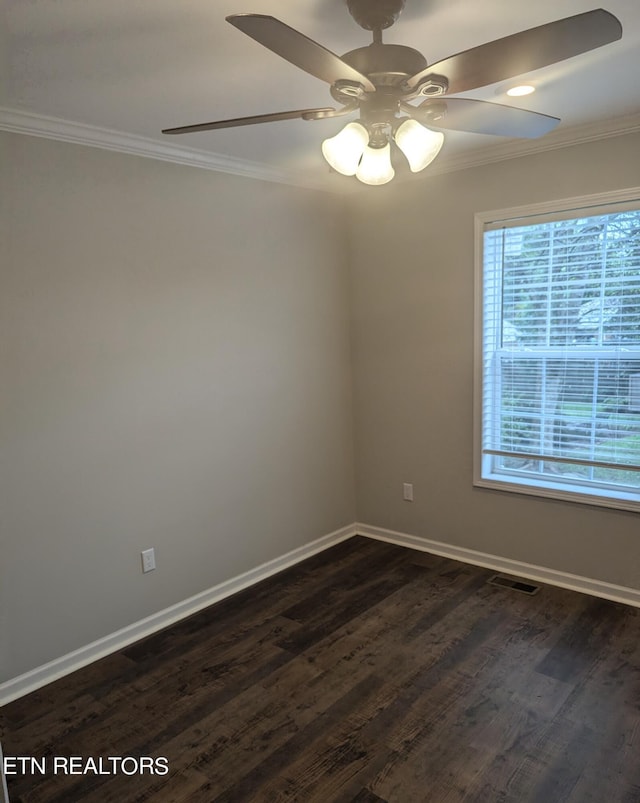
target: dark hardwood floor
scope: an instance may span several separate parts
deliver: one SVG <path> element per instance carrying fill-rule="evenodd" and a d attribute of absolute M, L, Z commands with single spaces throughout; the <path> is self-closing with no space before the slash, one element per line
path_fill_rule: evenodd
<path fill-rule="evenodd" d="M 275 801 L 367 803 L 454 803 L 461 800 L 482 803 L 636 803 L 640 802 L 640 617 L 636 609 L 547 586 L 534 597 L 486 584 L 492 571 L 358 537 L 343 543 L 163 631 L 4 707 L 0 719 L 4 756 L 31 756 L 48 760 L 47 772 L 9 776 L 10 803 L 123 803 L 149 801 L 193 803 Z M 168 759 L 168 774 L 53 774 L 53 757 L 129 757 L 129 772 L 142 757 Z"/>

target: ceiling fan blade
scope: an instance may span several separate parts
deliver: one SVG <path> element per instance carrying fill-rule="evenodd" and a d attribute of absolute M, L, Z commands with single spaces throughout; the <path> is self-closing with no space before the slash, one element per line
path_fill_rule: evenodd
<path fill-rule="evenodd" d="M 162 130 L 162 134 L 179 134 L 258 124 L 299 118 L 304 119 L 318 119 L 335 116 L 339 113 L 343 113 L 343 110 L 336 110 L 330 107 L 296 110 L 229 119 L 171 128 Z"/>
<path fill-rule="evenodd" d="M 431 65 L 407 80 L 406 87 L 412 89 L 430 74 L 445 76 L 448 82 L 448 93 L 453 94 L 470 90 L 512 78 L 561 61 L 599 47 L 619 39 L 622 35 L 622 26 L 617 18 L 603 9 L 596 9 L 514 34 L 462 52 Z"/>
<path fill-rule="evenodd" d="M 246 13 L 248 14 L 234 14 L 226 17 L 227 21 L 262 45 L 301 69 L 330 84 L 340 80 L 360 83 L 368 92 L 375 92 L 375 87 L 367 77 L 341 59 L 335 54 L 291 27 L 269 15 Z"/>
<path fill-rule="evenodd" d="M 535 138 L 548 133 L 558 125 L 560 119 L 555 117 L 527 110 L 479 100 L 460 98 L 441 98 L 426 101 L 417 108 L 402 103 L 402 109 L 425 124 L 440 128 L 508 137 Z"/>

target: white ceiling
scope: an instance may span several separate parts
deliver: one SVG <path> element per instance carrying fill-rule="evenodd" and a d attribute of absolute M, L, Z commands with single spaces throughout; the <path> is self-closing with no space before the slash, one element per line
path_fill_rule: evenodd
<path fill-rule="evenodd" d="M 167 138 L 159 132 L 163 128 L 232 117 L 309 107 L 336 106 L 324 83 L 291 65 L 225 22 L 225 15 L 238 12 L 270 13 L 338 54 L 369 43 L 372 37 L 352 20 L 342 0 L 87 0 L 0 0 L 0 50 L 4 63 L 0 72 L 0 107 L 114 130 L 177 146 L 264 165 L 267 170 L 297 171 L 314 182 L 355 182 L 330 173 L 320 154 L 320 141 L 343 127 L 344 119 L 308 122 L 295 120 Z M 505 86 L 493 85 L 466 95 L 527 108 L 563 118 L 555 135 L 571 127 L 616 120 L 640 113 L 640 2 L 636 0 L 603 0 L 603 7 L 618 17 L 624 30 L 622 40 L 527 76 L 538 88 L 533 96 L 511 100 L 504 95 Z M 384 32 L 384 41 L 416 48 L 432 63 L 457 52 L 522 30 L 598 7 L 582 0 L 481 0 L 406 0 L 406 7 L 396 25 Z M 501 138 L 445 132 L 445 145 L 438 161 L 506 143 Z"/>

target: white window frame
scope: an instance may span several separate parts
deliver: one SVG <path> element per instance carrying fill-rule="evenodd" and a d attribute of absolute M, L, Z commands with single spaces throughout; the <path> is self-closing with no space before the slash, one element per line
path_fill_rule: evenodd
<path fill-rule="evenodd" d="M 577 216 L 581 210 L 593 214 L 608 214 L 624 207 L 615 205 L 640 206 L 640 186 L 617 191 L 569 198 L 529 205 L 476 213 L 474 222 L 475 236 L 474 259 L 475 266 L 474 317 L 474 458 L 473 481 L 474 486 L 631 511 L 640 512 L 640 493 L 633 491 L 626 493 L 617 490 L 615 496 L 610 496 L 606 489 L 586 488 L 581 490 L 579 486 L 568 484 L 564 487 L 550 487 L 543 481 L 531 477 L 515 478 L 511 476 L 499 479 L 497 473 L 489 477 L 483 476 L 483 392 L 483 245 L 486 226 L 502 221 L 514 223 L 518 219 L 522 219 L 522 224 L 540 222 L 544 215 L 550 220 Z"/>

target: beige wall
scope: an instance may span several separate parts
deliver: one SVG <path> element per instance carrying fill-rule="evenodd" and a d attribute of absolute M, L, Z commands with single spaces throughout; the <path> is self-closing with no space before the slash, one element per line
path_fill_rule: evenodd
<path fill-rule="evenodd" d="M 2 387 L 0 681 L 11 678 L 354 521 L 352 418 L 345 231 L 340 201 L 323 194 L 42 139 L 0 134 L 2 195 L 0 348 Z M 142 576 L 140 550 L 156 547 L 158 570 Z"/>
<path fill-rule="evenodd" d="M 348 200 L 348 217 L 338 197 L 46 140 L 0 134 L 0 282 L 1 461 L 0 682 L 34 668 L 355 520 L 640 589 L 640 541 L 637 515 L 472 488 L 473 218 L 475 212 L 640 185 L 640 135 L 630 135 L 468 170 L 365 190 Z M 147 576 L 140 573 L 139 552 L 156 546 L 158 569 Z M 415 502 L 401 501 L 404 481 L 415 483 Z"/>
<path fill-rule="evenodd" d="M 353 339 L 355 376 L 357 511 L 362 522 L 610 582 L 640 588 L 640 522 L 635 514 L 472 488 L 473 262 L 474 213 L 478 212 L 640 185 L 640 135 L 635 134 L 498 163 L 361 193 L 352 209 Z M 402 482 L 414 482 L 415 502 L 402 501 Z"/>

